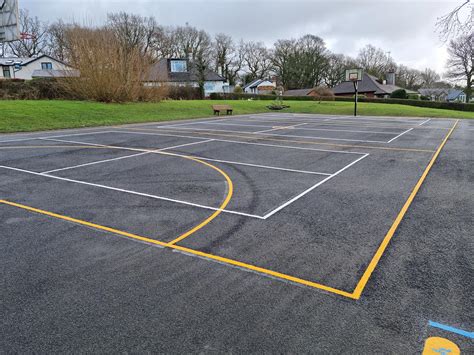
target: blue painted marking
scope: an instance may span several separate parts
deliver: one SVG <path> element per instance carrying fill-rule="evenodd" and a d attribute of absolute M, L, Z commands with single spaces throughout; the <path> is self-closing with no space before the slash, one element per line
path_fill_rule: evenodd
<path fill-rule="evenodd" d="M 443 330 L 458 334 L 469 338 L 474 339 L 474 332 L 470 332 L 456 328 L 436 322 L 430 321 L 428 322 L 429 326 L 435 327 Z"/>

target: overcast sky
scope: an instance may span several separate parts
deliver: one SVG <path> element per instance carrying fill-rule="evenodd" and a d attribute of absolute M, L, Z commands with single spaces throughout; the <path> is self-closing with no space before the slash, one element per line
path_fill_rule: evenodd
<path fill-rule="evenodd" d="M 124 11 L 154 17 L 163 25 L 182 25 L 186 23 L 204 29 L 212 34 L 224 32 L 238 39 L 262 41 L 270 45 L 280 38 L 295 38 L 308 33 L 322 37 L 331 51 L 348 55 L 356 56 L 358 49 L 369 43 L 373 44 L 389 52 L 396 62 L 420 69 L 430 67 L 441 73 L 445 71 L 446 52 L 444 44 L 440 42 L 435 31 L 436 18 L 448 12 L 461 0 L 445 0 L 441 1 L 427 0 L 296 0 L 213 0 L 209 1 L 187 0 L 49 0 L 20 0 L 20 7 L 28 9 L 32 15 L 36 15 L 43 20 L 52 21 L 61 18 L 66 21 L 71 20 L 99 24 L 103 22 L 108 12 Z"/>

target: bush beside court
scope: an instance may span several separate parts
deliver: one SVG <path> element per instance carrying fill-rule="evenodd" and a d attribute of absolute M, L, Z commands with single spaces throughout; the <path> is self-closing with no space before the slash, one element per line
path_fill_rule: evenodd
<path fill-rule="evenodd" d="M 212 116 L 211 104 L 222 104 L 224 101 L 202 100 L 167 100 L 157 103 L 143 103 L 111 104 L 83 101 L 49 100 L 0 100 L 0 111 L 2 115 L 0 122 L 0 133 L 21 132 L 111 125 L 146 122 L 153 122 L 208 117 Z M 359 106 L 359 115 L 384 116 L 458 118 L 474 118 L 474 113 L 394 104 L 369 103 L 361 102 Z M 285 100 L 284 103 L 291 106 L 283 112 L 323 114 L 351 115 L 353 111 L 353 103 L 349 102 L 323 101 L 295 101 Z M 268 101 L 262 100 L 238 100 L 225 102 L 234 108 L 234 114 L 244 114 L 270 112 L 267 108 Z"/>

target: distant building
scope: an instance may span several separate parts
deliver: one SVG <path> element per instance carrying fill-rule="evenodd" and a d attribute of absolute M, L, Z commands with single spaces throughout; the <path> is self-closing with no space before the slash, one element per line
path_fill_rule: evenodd
<path fill-rule="evenodd" d="M 461 102 L 466 103 L 466 95 L 462 90 L 450 88 L 419 88 L 419 93 L 424 96 L 429 97 L 431 101 L 452 102 Z"/>
<path fill-rule="evenodd" d="M 381 82 L 375 77 L 364 72 L 362 80 L 358 84 L 358 93 L 367 97 L 386 98 L 390 97 L 391 93 L 402 88 L 396 85 L 395 84 L 395 73 L 388 73 L 385 80 Z M 352 82 L 343 82 L 331 88 L 336 96 L 351 96 L 355 94 L 354 87 Z M 405 89 L 404 90 L 409 94 L 418 94 L 417 92 Z"/>
<path fill-rule="evenodd" d="M 283 94 L 283 96 L 318 96 L 317 91 L 316 93 L 316 88 L 311 88 L 309 89 L 300 89 L 286 90 Z"/>
<path fill-rule="evenodd" d="M 450 102 L 460 102 L 465 103 L 466 101 L 466 95 L 462 90 L 456 89 L 450 89 L 446 98 L 447 101 Z"/>
<path fill-rule="evenodd" d="M 144 84 L 147 86 L 162 86 L 162 85 L 199 87 L 198 72 L 191 62 L 185 59 L 172 58 L 174 59 L 162 59 L 153 65 L 149 73 L 144 80 Z M 215 72 L 211 70 L 206 70 L 204 74 L 205 79 L 204 86 L 205 96 L 208 96 L 212 93 L 221 93 L 230 91 L 226 83 L 226 79 Z"/>
<path fill-rule="evenodd" d="M 24 58 L 10 57 L 0 58 L 0 79 L 16 79 L 31 80 L 35 78 L 53 78 L 75 76 L 79 76 L 79 72 L 63 62 L 48 55 L 43 55 L 33 58 Z"/>
<path fill-rule="evenodd" d="M 244 93 L 251 94 L 269 94 L 276 89 L 276 81 L 274 81 L 267 79 L 258 79 L 244 86 L 243 85 L 243 89 Z"/>

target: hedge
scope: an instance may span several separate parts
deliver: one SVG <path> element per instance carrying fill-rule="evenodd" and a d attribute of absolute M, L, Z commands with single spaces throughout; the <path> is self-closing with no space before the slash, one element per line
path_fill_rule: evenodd
<path fill-rule="evenodd" d="M 407 99 L 375 98 L 359 97 L 358 102 L 382 103 L 389 104 L 398 104 L 422 107 L 439 109 L 443 109 L 463 111 L 474 112 L 474 103 L 443 102 Z M 228 94 L 219 94 L 215 93 L 210 95 L 210 98 L 216 100 L 240 100 L 244 99 L 265 100 L 275 100 L 277 96 L 273 95 L 241 94 L 232 93 Z M 341 96 L 331 97 L 296 96 L 295 96 L 283 96 L 283 100 L 296 101 L 334 101 L 351 102 L 355 99 L 352 97 L 345 97 Z"/>
<path fill-rule="evenodd" d="M 74 97 L 66 92 L 58 83 L 55 79 L 39 78 L 38 79 L 28 80 L 17 79 L 7 80 L 0 80 L 0 99 L 27 99 L 31 100 L 44 99 L 74 99 Z"/>

